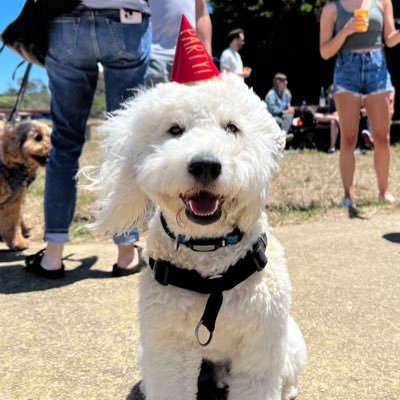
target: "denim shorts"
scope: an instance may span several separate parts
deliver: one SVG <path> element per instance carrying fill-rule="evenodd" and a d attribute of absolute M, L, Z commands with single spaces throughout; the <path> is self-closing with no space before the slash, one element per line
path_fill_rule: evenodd
<path fill-rule="evenodd" d="M 379 93 L 394 91 L 394 88 L 391 82 L 391 77 L 387 67 L 385 55 L 382 49 L 374 50 L 360 53 L 349 51 L 343 51 L 338 54 L 335 65 L 333 87 L 332 93 L 335 94 L 342 92 L 350 92 L 363 98 L 369 95 Z"/>

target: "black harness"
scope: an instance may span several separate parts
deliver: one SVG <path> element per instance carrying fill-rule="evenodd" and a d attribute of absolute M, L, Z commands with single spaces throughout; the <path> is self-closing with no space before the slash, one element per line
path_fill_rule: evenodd
<path fill-rule="evenodd" d="M 8 168 L 0 159 L 0 174 L 2 174 L 11 189 L 11 193 L 6 200 L 1 203 L 0 204 L 1 207 L 10 201 L 16 196 L 19 189 L 24 186 L 29 186 L 33 182 L 34 178 L 29 178 L 27 173 L 25 167 L 21 165 L 16 168 Z"/>
<path fill-rule="evenodd" d="M 200 345 L 206 346 L 211 342 L 216 321 L 219 311 L 223 301 L 223 291 L 231 289 L 248 278 L 255 272 L 263 270 L 268 262 L 265 253 L 267 245 L 267 238 L 265 232 L 258 239 L 244 257 L 238 260 L 235 264 L 230 266 L 226 272 L 215 277 L 203 277 L 197 271 L 184 269 L 178 267 L 168 261 L 150 258 L 149 260 L 150 268 L 153 270 L 156 281 L 165 286 L 170 285 L 189 290 L 209 295 L 203 315 L 200 320 L 195 329 L 195 334 Z M 186 246 L 196 251 L 213 251 L 223 246 L 219 245 L 224 241 L 221 237 L 216 239 L 192 239 L 184 242 Z M 203 324 L 209 332 L 209 339 L 205 342 L 201 342 L 199 338 L 199 329 Z M 210 242 L 214 242 L 215 246 L 212 250 L 197 250 L 193 249 L 193 244 L 196 248 L 200 240 L 203 243 L 207 242 L 206 246 L 211 246 Z M 164 218 L 161 213 L 161 222 L 168 236 L 176 240 L 175 236 L 170 231 L 167 226 Z M 244 235 L 241 233 L 241 239 Z"/>
<path fill-rule="evenodd" d="M 185 236 L 180 234 L 176 236 L 172 233 L 167 224 L 163 214 L 160 214 L 160 219 L 164 230 L 171 239 L 175 241 L 177 250 L 181 244 L 189 248 L 194 251 L 199 252 L 205 252 L 214 251 L 222 247 L 227 247 L 225 246 L 236 244 L 242 240 L 244 234 L 237 228 L 226 236 L 218 238 L 207 238 L 191 239 L 187 240 Z"/>

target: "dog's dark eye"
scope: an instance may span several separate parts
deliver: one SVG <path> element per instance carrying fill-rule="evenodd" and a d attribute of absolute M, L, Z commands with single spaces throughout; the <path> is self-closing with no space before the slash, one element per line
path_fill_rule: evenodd
<path fill-rule="evenodd" d="M 38 142 L 42 141 L 43 137 L 42 134 L 37 134 L 34 136 L 34 140 Z"/>
<path fill-rule="evenodd" d="M 178 136 L 180 135 L 184 132 L 184 128 L 183 128 L 178 125 L 172 125 L 168 131 L 168 133 L 172 135 L 173 136 Z"/>
<path fill-rule="evenodd" d="M 232 123 L 228 123 L 225 128 L 225 130 L 229 133 L 237 134 L 239 132 L 239 128 L 234 124 Z"/>

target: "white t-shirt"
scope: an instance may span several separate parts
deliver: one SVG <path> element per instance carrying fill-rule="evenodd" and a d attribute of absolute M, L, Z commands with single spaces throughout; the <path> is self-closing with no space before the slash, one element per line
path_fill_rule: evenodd
<path fill-rule="evenodd" d="M 230 48 L 226 48 L 222 53 L 220 59 L 220 70 L 224 69 L 232 73 L 241 73 L 243 70 L 243 63 L 240 54 L 236 51 L 235 51 Z"/>
<path fill-rule="evenodd" d="M 184 14 L 194 29 L 196 29 L 195 22 L 195 0 L 150 0 L 150 4 L 152 25 L 152 48 L 151 46 L 152 57 L 161 61 L 168 61 L 172 62 L 174 58 L 178 35 L 182 17 L 182 14 Z"/>

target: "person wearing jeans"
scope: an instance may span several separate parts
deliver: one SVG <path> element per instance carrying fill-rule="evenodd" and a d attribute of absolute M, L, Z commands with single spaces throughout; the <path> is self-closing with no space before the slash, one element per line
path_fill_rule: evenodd
<path fill-rule="evenodd" d="M 60 278 L 64 276 L 64 266 L 62 262 L 62 255 L 65 243 L 69 242 L 69 228 L 73 219 L 77 197 L 76 176 L 79 166 L 79 160 L 85 140 L 85 132 L 95 92 L 99 72 L 98 63 L 103 65 L 107 113 L 116 110 L 125 99 L 134 95 L 134 89 L 144 84 L 144 78 L 150 55 L 151 37 L 150 11 L 147 1 L 141 0 L 110 1 L 84 0 L 78 8 L 70 13 L 58 16 L 49 23 L 49 46 L 45 65 L 48 75 L 51 94 L 51 113 L 53 121 L 52 149 L 46 169 L 45 194 L 44 204 L 46 249 L 27 257 L 26 264 L 29 271 L 50 278 Z M 134 244 L 140 237 L 137 229 L 125 235 L 114 237 L 114 242 L 118 247 L 117 263 L 113 267 L 113 276 L 121 276 L 136 272 L 145 264 L 140 251 Z M 126 9 L 120 9 L 121 3 Z"/>

